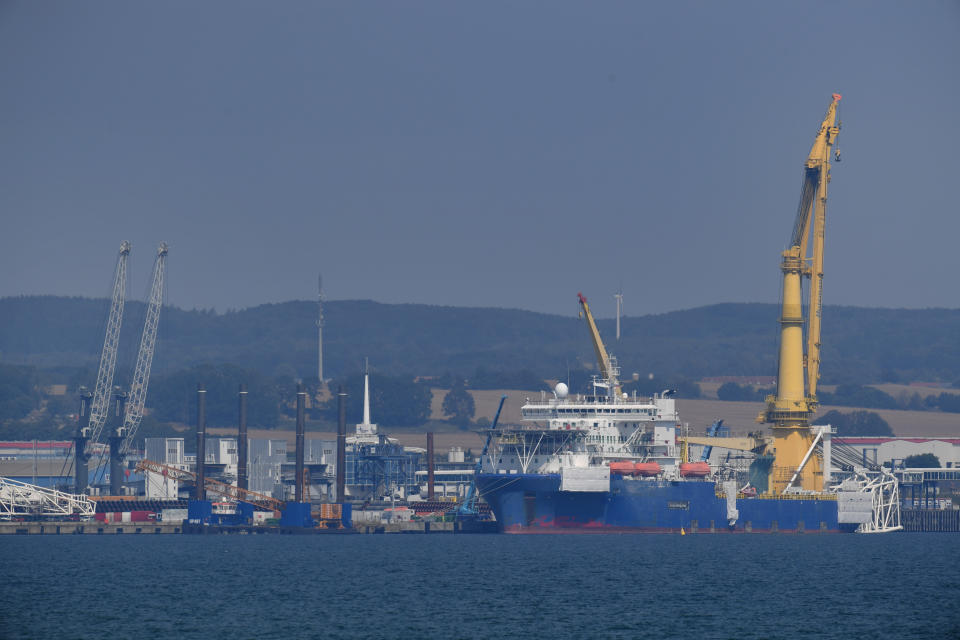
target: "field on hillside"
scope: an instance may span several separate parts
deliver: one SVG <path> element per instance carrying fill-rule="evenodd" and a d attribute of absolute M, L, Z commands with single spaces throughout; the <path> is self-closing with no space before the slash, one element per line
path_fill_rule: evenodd
<path fill-rule="evenodd" d="M 511 424 L 519 423 L 521 419 L 520 410 L 527 398 L 540 398 L 541 392 L 537 391 L 514 390 L 469 390 L 475 401 L 475 420 L 481 417 L 485 417 L 492 421 L 496 412 L 501 396 L 507 395 L 501 415 L 501 422 Z M 443 420 L 442 404 L 447 392 L 447 389 L 432 388 L 431 420 Z"/>
<path fill-rule="evenodd" d="M 760 430 L 769 431 L 769 427 L 754 422 L 762 407 L 760 402 L 728 402 L 708 399 L 682 400 L 677 401 L 681 422 L 689 427 L 691 435 L 701 433 L 716 419 L 721 417 L 734 435 L 745 435 L 749 432 Z M 888 422 L 896 435 L 904 437 L 945 437 L 960 438 L 960 413 L 865 409 L 879 414 Z M 540 397 L 540 392 L 521 390 L 483 390 L 470 392 L 474 397 L 476 405 L 476 417 L 484 416 L 492 420 L 501 395 L 508 395 L 500 420 L 506 424 L 520 423 L 520 409 L 526 399 Z M 435 448 L 438 453 L 444 453 L 455 446 L 478 451 L 483 445 L 483 438 L 473 429 L 464 431 L 451 429 L 435 431 Z M 380 429 L 406 446 L 426 447 L 425 430 L 413 428 L 399 429 Z M 296 433 L 292 430 L 272 430 L 256 429 L 249 432 L 252 438 L 284 438 L 293 446 Z M 442 419 L 441 405 L 445 390 L 433 389 L 432 419 Z M 307 431 L 307 438 L 335 439 L 335 432 Z M 237 431 L 232 428 L 208 428 L 208 434 L 235 436 Z M 820 414 L 835 409 L 845 413 L 859 409 L 851 407 L 822 406 Z M 353 433 L 354 424 L 347 425 L 348 435 Z"/>
<path fill-rule="evenodd" d="M 960 389 L 949 387 L 945 388 L 939 387 L 887 383 L 881 384 L 868 385 L 884 392 L 896 398 L 898 398 L 905 394 L 911 397 L 915 392 L 922 398 L 932 395 L 938 395 L 945 392 L 950 393 L 960 394 Z"/>

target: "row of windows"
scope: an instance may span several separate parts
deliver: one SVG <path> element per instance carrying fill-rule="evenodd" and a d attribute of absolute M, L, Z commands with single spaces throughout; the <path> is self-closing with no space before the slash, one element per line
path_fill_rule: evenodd
<path fill-rule="evenodd" d="M 614 409 L 597 409 L 589 412 L 590 414 L 602 414 L 606 415 L 623 414 L 629 414 L 654 415 L 658 412 L 653 408 L 620 408 Z M 588 412 L 580 409 L 558 409 L 558 414 L 571 414 L 586 415 Z"/>

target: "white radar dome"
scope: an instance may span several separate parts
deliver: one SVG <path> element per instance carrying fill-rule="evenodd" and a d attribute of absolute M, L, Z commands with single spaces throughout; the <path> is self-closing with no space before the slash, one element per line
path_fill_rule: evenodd
<path fill-rule="evenodd" d="M 569 391 L 568 386 L 564 383 L 560 382 L 555 386 L 555 390 L 556 395 L 560 398 L 564 398 L 568 395 Z"/>

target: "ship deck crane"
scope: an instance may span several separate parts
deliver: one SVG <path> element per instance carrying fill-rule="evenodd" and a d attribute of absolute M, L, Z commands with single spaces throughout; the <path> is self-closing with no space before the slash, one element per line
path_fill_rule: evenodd
<path fill-rule="evenodd" d="M 723 423 L 723 419 L 718 419 L 708 427 L 706 435 L 709 438 L 715 437 L 720 429 L 722 428 Z M 702 462 L 708 462 L 714 445 L 709 444 L 704 446 L 702 452 L 700 460 Z"/>
<path fill-rule="evenodd" d="M 615 360 L 610 356 L 605 347 L 591 312 L 586 298 L 582 293 L 578 293 L 578 297 L 581 308 L 581 314 L 586 320 L 590 333 L 593 346 L 604 383 L 608 385 L 615 398 L 621 398 L 622 388 L 618 379 L 619 373 L 615 364 Z"/>
<path fill-rule="evenodd" d="M 801 195 L 789 248 L 782 253 L 781 270 L 783 274 L 779 360 L 776 395 L 767 396 L 767 407 L 758 417 L 758 422 L 771 423 L 776 451 L 769 485 L 774 493 L 781 493 L 791 489 L 819 491 L 823 489 L 822 472 L 818 457 L 808 455 L 815 443 L 816 434 L 811 433 L 810 423 L 818 405 L 816 394 L 820 363 L 824 232 L 828 184 L 830 180 L 831 151 L 841 127 L 836 114 L 841 95 L 833 94 L 804 167 Z M 807 317 L 804 317 L 802 278 L 810 278 L 807 304 Z M 803 332 L 805 323 L 807 328 L 805 354 Z"/>
<path fill-rule="evenodd" d="M 478 514 L 477 504 L 478 496 L 476 485 L 477 478 L 482 469 L 482 463 L 488 452 L 491 439 L 500 417 L 503 405 L 508 396 L 502 394 L 498 408 L 493 421 L 489 429 L 483 449 L 476 462 L 473 476 L 466 495 L 463 501 L 457 510 L 457 517 L 464 518 L 475 518 Z"/>

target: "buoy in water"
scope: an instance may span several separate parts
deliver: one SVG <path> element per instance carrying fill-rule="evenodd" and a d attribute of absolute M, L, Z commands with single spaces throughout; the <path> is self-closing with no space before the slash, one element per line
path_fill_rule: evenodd
<path fill-rule="evenodd" d="M 681 527 L 680 535 L 685 535 L 685 531 L 684 528 Z"/>

